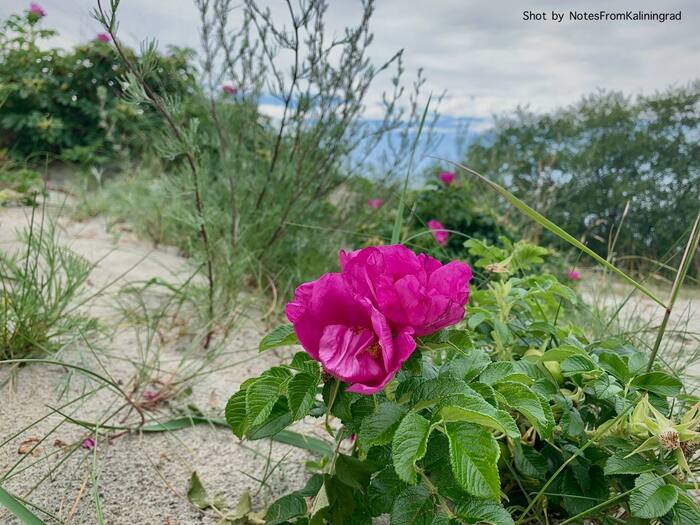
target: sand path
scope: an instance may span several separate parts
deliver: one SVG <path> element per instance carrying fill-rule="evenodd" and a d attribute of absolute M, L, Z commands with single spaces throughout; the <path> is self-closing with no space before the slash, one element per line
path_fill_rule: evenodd
<path fill-rule="evenodd" d="M 232 508 L 245 489 L 253 494 L 254 507 L 260 509 L 280 495 L 301 486 L 307 474 L 303 466 L 308 454 L 294 448 L 265 440 L 241 443 L 228 429 L 200 426 L 175 432 L 143 435 L 129 434 L 112 441 L 98 440 L 96 456 L 80 447 L 70 455 L 62 445 L 79 444 L 90 432 L 51 411 L 100 385 L 59 366 L 33 364 L 14 371 L 12 381 L 0 390 L 0 444 L 10 439 L 0 450 L 0 485 L 54 516 L 36 511 L 47 523 L 98 524 L 94 492 L 97 492 L 106 524 L 164 524 L 217 523 L 214 511 L 201 512 L 189 504 L 185 496 L 190 475 L 195 470 L 210 493 L 221 493 Z M 116 293 L 126 284 L 158 278 L 177 283 L 187 278 L 192 269 L 173 249 L 153 247 L 127 232 L 109 234 L 102 219 L 79 223 L 60 217 L 61 242 L 97 265 L 90 278 L 88 294 L 109 286 L 99 298 L 90 303 L 89 313 L 101 321 L 107 333 L 95 341 L 95 354 L 77 340 L 62 350 L 58 358 L 109 374 L 115 381 L 127 385 L 139 367 L 133 364 L 159 352 L 160 378 L 184 360 L 189 371 L 202 356 L 191 349 L 195 346 L 187 337 L 178 337 L 177 328 L 153 338 L 149 347 L 146 332 L 121 321 L 114 308 Z M 229 338 L 219 358 L 208 369 L 225 368 L 202 375 L 194 385 L 192 395 L 147 413 L 147 418 L 168 419 L 191 406 L 212 417 L 222 417 L 224 405 L 243 380 L 290 356 L 292 348 L 258 355 L 257 346 L 264 329 L 252 304 Z M 62 410 L 73 418 L 99 422 L 124 399 L 105 388 Z M 18 248 L 17 231 L 29 223 L 29 208 L 0 208 L 0 250 L 9 251 Z M 23 441 L 42 438 L 35 455 L 17 453 Z M 305 423 L 303 431 L 323 435 L 316 423 Z M 0 508 L 0 523 L 17 523 Z M 8 377 L 8 365 L 0 370 L 0 382 Z M 3 476 L 21 459 L 10 478 L 2 481 Z"/>

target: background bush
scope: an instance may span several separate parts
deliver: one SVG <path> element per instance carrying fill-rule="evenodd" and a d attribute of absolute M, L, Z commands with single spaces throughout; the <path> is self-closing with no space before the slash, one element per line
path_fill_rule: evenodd
<path fill-rule="evenodd" d="M 148 142 L 147 138 L 158 124 L 151 110 L 141 110 L 123 100 L 120 79 L 126 71 L 109 44 L 96 40 L 68 50 L 44 47 L 41 42 L 54 36 L 56 32 L 42 28 L 43 18 L 27 13 L 8 17 L 0 31 L 0 146 L 12 158 L 39 161 L 38 157 L 83 163 L 103 163 L 118 155 L 142 153 Z M 191 51 L 170 47 L 167 52 L 153 57 L 158 62 L 149 80 L 158 91 L 173 97 L 184 97 L 196 89 Z M 133 51 L 127 50 L 129 56 L 134 57 Z"/>
<path fill-rule="evenodd" d="M 603 255 L 640 255 L 620 262 L 637 269 L 654 268 L 644 258 L 667 261 L 682 252 L 682 239 L 697 211 L 700 200 L 700 146 L 697 139 L 700 128 L 700 81 L 687 86 L 671 88 L 665 92 L 648 96 L 628 97 L 616 92 L 602 92 L 590 95 L 577 104 L 545 114 L 539 114 L 525 110 L 498 118 L 494 131 L 485 135 L 469 149 L 466 162 L 471 167 L 499 180 L 520 198 L 535 205 L 540 211 L 572 234 L 583 237 L 594 250 Z M 537 241 L 542 233 L 536 227 L 525 233 Z M 618 239 L 613 251 L 611 246 L 614 235 Z M 694 274 L 698 274 L 700 267 L 696 260 Z M 630 207 L 625 218 L 627 202 Z M 542 240 L 551 240 L 546 234 Z"/>

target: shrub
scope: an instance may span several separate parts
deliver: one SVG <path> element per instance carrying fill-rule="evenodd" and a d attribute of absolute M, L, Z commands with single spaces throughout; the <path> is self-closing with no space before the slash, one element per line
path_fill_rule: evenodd
<path fill-rule="evenodd" d="M 370 59 L 372 2 L 365 3 L 358 22 L 347 27 L 342 39 L 329 38 L 325 27 L 327 7 L 324 1 L 315 0 L 291 10 L 289 23 L 296 29 L 290 33 L 253 1 L 245 2 L 238 25 L 228 23 L 232 2 L 200 2 L 205 61 L 201 81 L 208 88 L 184 102 L 157 92 L 151 85 L 155 48 L 147 47 L 137 61 L 128 58 L 115 31 L 118 2 L 100 3 L 96 16 L 111 35 L 127 71 L 122 84 L 130 100 L 160 113 L 163 127 L 153 139 L 162 157 L 171 163 L 167 174 L 155 174 L 160 180 L 145 188 L 145 196 L 156 205 L 151 208 L 166 235 L 165 242 L 174 242 L 199 262 L 207 283 L 211 322 L 215 311 L 228 311 L 228 301 L 250 281 L 287 297 L 293 285 L 326 269 L 335 257 L 335 246 L 349 244 L 349 232 L 357 231 L 371 214 L 363 193 L 355 191 L 357 178 L 367 173 L 366 157 L 383 143 L 399 140 L 392 159 L 380 167 L 390 187 L 392 174 L 404 162 L 405 138 L 421 117 L 417 107 L 423 80 L 419 75 L 411 92 L 404 91 L 401 52 L 378 64 Z M 367 91 L 384 73 L 389 87 L 379 106 L 384 116 L 373 123 L 364 118 Z M 274 118 L 269 116 L 269 96 L 280 102 Z M 298 65 L 290 70 L 279 65 L 289 58 Z M 130 218 L 135 215 L 125 208 L 120 214 Z M 219 299 L 226 301 L 219 309 L 212 305 Z"/>
<path fill-rule="evenodd" d="M 422 231 L 430 227 L 427 223 L 432 220 L 437 220 L 448 232 L 447 241 L 437 252 L 447 259 L 451 259 L 465 256 L 464 241 L 473 238 L 493 242 L 502 236 L 513 237 L 512 229 L 482 197 L 474 186 L 462 178 L 458 178 L 446 185 L 436 177 L 430 177 L 426 187 L 414 193 L 414 215 L 409 225 L 413 230 Z M 414 239 L 418 246 L 435 252 L 436 241 L 427 235 Z"/>
<path fill-rule="evenodd" d="M 55 31 L 42 28 L 44 18 L 28 12 L 22 15 L 12 15 L 5 20 L 0 33 L 0 148 L 6 148 L 13 158 L 36 160 L 45 157 L 81 163 L 103 163 L 117 156 L 142 153 L 150 142 L 146 138 L 157 127 L 152 111 L 135 107 L 124 101 L 120 79 L 126 72 L 109 43 L 97 39 L 68 51 L 55 48 L 44 49 L 41 42 L 56 35 Z M 168 53 L 155 56 L 154 73 L 149 79 L 155 89 L 174 97 L 186 96 L 196 89 L 189 51 L 170 47 Z M 133 58 L 135 53 L 127 49 L 128 55 Z"/>
<path fill-rule="evenodd" d="M 696 215 L 700 198 L 700 153 L 697 137 L 700 126 L 700 80 L 681 86 L 647 96 L 628 97 L 616 92 L 603 92 L 589 95 L 576 104 L 541 115 L 525 110 L 497 118 L 495 129 L 483 136 L 468 149 L 467 165 L 498 180 L 525 201 L 537 204 L 538 209 L 575 236 L 584 238 L 591 248 L 609 258 L 624 256 L 620 261 L 627 267 L 642 270 L 648 268 L 659 269 L 654 262 L 645 261 L 645 257 L 664 262 L 670 257 L 680 258 L 683 253 L 678 241 L 686 234 L 688 218 Z M 528 227 L 531 239 L 553 240 L 535 224 Z M 694 274 L 700 269 L 696 260 Z"/>
<path fill-rule="evenodd" d="M 360 294 L 352 300 L 367 301 L 377 310 L 376 319 L 388 318 L 395 337 L 401 337 L 397 320 L 420 311 L 398 307 L 416 304 L 414 294 L 426 292 L 438 304 L 439 289 L 421 288 L 421 276 L 397 298 L 383 293 L 383 278 L 402 279 L 411 263 L 404 257 L 399 270 L 384 252 L 385 273 L 373 273 L 378 260 L 358 254 L 353 258 L 365 267 L 353 268 L 341 254 L 343 271 L 301 286 L 286 312 L 295 325 L 278 328 L 261 342 L 261 350 L 300 342 L 307 352 L 296 353 L 289 364 L 278 366 L 244 382 L 228 403 L 225 416 L 236 436 L 250 440 L 271 437 L 304 416 L 326 419 L 326 427 L 336 443 L 313 468 L 309 483 L 268 506 L 266 524 L 298 523 L 369 524 L 373 517 L 389 514 L 392 525 L 422 523 L 510 525 L 531 520 L 554 523 L 660 521 L 679 525 L 699 522 L 700 512 L 684 481 L 697 464 L 693 454 L 700 440 L 697 398 L 683 394 L 680 380 L 658 367 L 647 371 L 648 356 L 619 339 L 591 340 L 569 320 L 578 296 L 550 275 L 526 275 L 495 282 L 473 291 L 466 322 L 415 338 L 416 348 L 390 382 L 378 389 L 356 384 L 372 367 L 369 360 L 390 358 L 385 340 L 377 353 L 361 327 L 337 339 L 329 336 L 342 324 L 357 322 L 348 306 L 333 314 L 347 298 L 343 285 Z M 356 357 L 369 362 L 357 370 L 337 366 Z M 456 278 L 447 287 L 452 294 L 465 291 L 464 282 Z M 323 292 L 328 283 L 338 281 L 333 293 Z M 408 321 L 414 331 L 422 324 L 413 321 Z M 362 282 L 376 285 L 364 290 Z"/>

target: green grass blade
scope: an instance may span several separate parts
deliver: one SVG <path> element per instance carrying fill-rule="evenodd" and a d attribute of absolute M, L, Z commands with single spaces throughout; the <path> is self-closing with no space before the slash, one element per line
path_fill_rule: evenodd
<path fill-rule="evenodd" d="M 17 499 L 1 487 L 0 488 L 0 505 L 5 507 L 20 520 L 20 522 L 26 525 L 47 525 L 43 521 L 30 511 Z"/>
<path fill-rule="evenodd" d="M 401 230 L 403 219 L 405 203 L 405 197 L 407 192 L 409 179 L 412 172 L 415 154 L 428 112 L 432 97 L 432 93 L 429 97 L 423 112 L 417 133 L 412 146 L 409 162 L 399 202 L 396 219 L 394 224 L 392 233 L 391 244 L 397 244 L 400 242 Z"/>
<path fill-rule="evenodd" d="M 506 189 L 477 172 L 456 162 L 446 161 L 463 170 L 475 176 L 506 199 L 521 212 L 560 238 L 591 257 L 602 266 L 616 274 L 628 283 L 636 288 L 665 309 L 667 305 L 650 290 L 586 246 L 561 228 L 516 197 Z"/>

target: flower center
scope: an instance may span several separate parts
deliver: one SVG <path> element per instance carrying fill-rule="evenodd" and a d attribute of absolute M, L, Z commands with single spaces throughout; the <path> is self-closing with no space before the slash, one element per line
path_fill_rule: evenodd
<path fill-rule="evenodd" d="M 378 342 L 374 342 L 366 348 L 366 350 L 370 355 L 371 357 L 376 359 L 380 356 L 381 352 L 381 348 Z"/>

